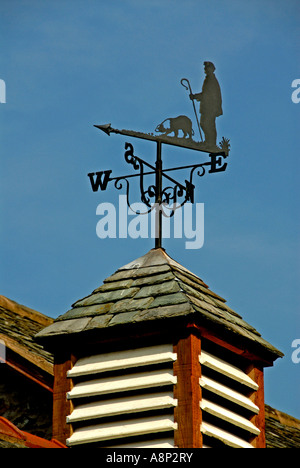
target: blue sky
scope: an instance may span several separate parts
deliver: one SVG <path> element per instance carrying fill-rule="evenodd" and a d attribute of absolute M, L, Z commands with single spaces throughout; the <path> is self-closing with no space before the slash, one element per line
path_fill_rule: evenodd
<path fill-rule="evenodd" d="M 293 0 L 227 1 L 166 0 L 64 1 L 2 0 L 0 5 L 1 41 L 0 79 L 6 82 L 6 103 L 0 103 L 1 170 L 0 177 L 1 294 L 53 317 L 63 314 L 78 299 L 87 295 L 119 267 L 144 254 L 154 246 L 154 239 L 99 239 L 96 234 L 96 207 L 103 202 L 118 203 L 119 192 L 111 187 L 105 192 L 92 193 L 86 173 L 111 169 L 114 176 L 131 173 L 132 169 L 124 161 L 124 143 L 130 141 L 138 155 L 153 164 L 155 157 L 154 143 L 115 135 L 107 136 L 92 126 L 110 122 L 114 127 L 154 133 L 156 125 L 168 117 L 184 114 L 191 118 L 196 129 L 195 115 L 186 90 L 179 84 L 182 77 L 188 78 L 194 92 L 200 92 L 204 76 L 202 63 L 205 59 L 214 62 L 223 97 L 223 116 L 217 119 L 218 138 L 230 138 L 231 150 L 226 173 L 208 175 L 196 181 L 196 201 L 205 205 L 205 242 L 200 250 L 186 250 L 184 239 L 165 239 L 163 245 L 169 255 L 199 276 L 266 339 L 286 354 L 266 371 L 266 400 L 268 404 L 300 418 L 299 391 L 299 365 L 292 362 L 292 340 L 300 339 L 299 318 L 299 105 L 292 101 L 292 81 L 300 78 L 299 61 L 299 2 Z M 164 167 L 202 162 L 206 154 L 163 146 Z"/>

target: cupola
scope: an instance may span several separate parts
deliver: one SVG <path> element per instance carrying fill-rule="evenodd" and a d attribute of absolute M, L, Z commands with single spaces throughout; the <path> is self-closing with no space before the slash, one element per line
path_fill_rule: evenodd
<path fill-rule="evenodd" d="M 76 301 L 71 309 L 37 334 L 37 339 L 54 354 L 53 438 L 72 448 L 150 448 L 227 448 L 265 448 L 264 379 L 264 368 L 272 365 L 283 354 L 269 343 L 237 313 L 229 307 L 224 299 L 214 292 L 196 275 L 174 260 L 161 248 L 155 248 L 143 256 L 120 268 L 105 280 L 102 285 L 82 299 Z"/>

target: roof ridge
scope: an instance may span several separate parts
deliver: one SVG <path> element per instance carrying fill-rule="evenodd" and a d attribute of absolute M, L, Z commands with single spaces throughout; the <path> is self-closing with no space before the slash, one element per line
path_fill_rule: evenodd
<path fill-rule="evenodd" d="M 53 319 L 35 310 L 23 305 L 16 302 L 0 294 L 0 307 L 1 307 L 15 314 L 29 319 L 44 326 L 46 326 L 52 323 Z"/>
<path fill-rule="evenodd" d="M 185 271 L 195 276 L 197 276 L 175 260 L 166 253 L 165 249 L 161 248 L 153 248 L 144 255 L 124 265 L 117 270 L 116 272 L 131 269 L 136 269 L 148 267 L 152 266 L 159 266 L 165 264 L 167 264 L 172 267 L 177 267 L 184 271 Z"/>

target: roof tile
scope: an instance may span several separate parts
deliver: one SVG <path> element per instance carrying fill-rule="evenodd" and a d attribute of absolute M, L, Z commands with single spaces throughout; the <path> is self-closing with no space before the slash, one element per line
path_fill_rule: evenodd
<path fill-rule="evenodd" d="M 136 295 L 135 298 L 154 296 L 162 295 L 163 294 L 165 295 L 175 293 L 180 291 L 180 287 L 177 282 L 174 281 L 174 276 L 171 281 L 166 281 L 159 284 L 147 286 L 143 286 Z"/>
<path fill-rule="evenodd" d="M 88 296 L 76 302 L 68 312 L 56 320 L 54 324 L 40 332 L 37 336 L 41 338 L 55 335 L 70 334 L 93 329 L 110 327 L 132 323 L 138 323 L 155 320 L 159 320 L 192 314 L 199 319 L 203 319 L 210 322 L 212 326 L 216 325 L 245 340 L 250 344 L 257 344 L 277 357 L 282 356 L 281 352 L 265 341 L 255 329 L 244 321 L 241 316 L 227 306 L 224 299 L 211 291 L 201 279 L 168 256 L 163 249 L 153 249 L 145 255 L 119 269 L 112 275 L 105 280 L 103 285 L 96 289 Z"/>

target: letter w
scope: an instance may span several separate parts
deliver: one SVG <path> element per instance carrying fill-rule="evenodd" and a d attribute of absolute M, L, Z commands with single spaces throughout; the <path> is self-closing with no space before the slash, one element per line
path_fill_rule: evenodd
<path fill-rule="evenodd" d="M 99 186 L 101 190 L 106 190 L 107 185 L 110 179 L 109 178 L 112 171 L 110 170 L 105 170 L 107 171 L 103 171 L 94 173 L 89 173 L 88 176 L 89 176 L 92 189 L 95 193 L 97 190 L 98 192 Z M 94 178 L 95 174 L 96 176 L 96 181 Z M 103 175 L 104 173 L 104 177 L 102 177 Z"/>

